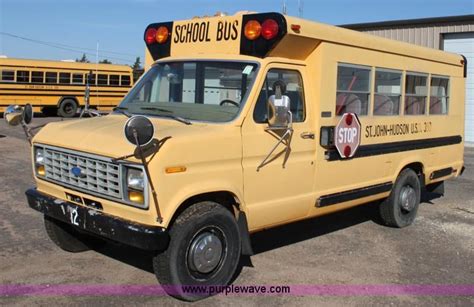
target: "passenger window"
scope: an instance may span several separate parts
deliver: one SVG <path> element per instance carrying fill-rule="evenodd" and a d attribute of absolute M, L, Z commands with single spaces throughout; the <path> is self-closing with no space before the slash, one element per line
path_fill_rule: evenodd
<path fill-rule="evenodd" d="M 448 114 L 449 96 L 449 77 L 431 77 L 430 102 L 430 114 Z"/>
<path fill-rule="evenodd" d="M 290 108 L 293 118 L 293 122 L 303 122 L 305 119 L 305 105 L 303 85 L 302 79 L 300 73 L 296 71 L 280 69 L 271 69 L 267 74 L 264 84 L 262 88 L 255 107 L 253 116 L 256 123 L 268 123 L 267 112 L 267 103 L 270 96 L 275 94 L 273 90 L 273 85 L 276 81 L 281 80 L 285 82 L 286 86 L 286 92 L 283 94 L 290 98 Z"/>
<path fill-rule="evenodd" d="M 17 71 L 17 82 L 27 83 L 30 82 L 30 72 L 28 71 Z"/>
<path fill-rule="evenodd" d="M 75 84 L 83 84 L 84 82 L 83 78 L 84 78 L 83 74 L 73 74 L 72 77 L 72 83 Z"/>
<path fill-rule="evenodd" d="M 46 72 L 46 83 L 57 83 L 57 73 L 55 72 Z"/>
<path fill-rule="evenodd" d="M 110 75 L 109 78 L 109 84 L 112 86 L 119 86 L 120 84 L 120 76 L 118 75 Z"/>
<path fill-rule="evenodd" d="M 124 86 L 130 86 L 130 76 L 126 75 L 122 75 L 121 78 L 121 85 Z"/>
<path fill-rule="evenodd" d="M 338 65 L 337 82 L 336 115 L 342 115 L 345 113 L 354 113 L 360 115 L 368 115 L 368 106 L 370 94 L 370 77 L 371 69 L 367 67 L 352 66 L 346 65 Z"/>
<path fill-rule="evenodd" d="M 32 83 L 43 83 L 44 81 L 44 72 L 36 71 L 34 71 L 33 70 L 31 80 L 32 78 Z"/>
<path fill-rule="evenodd" d="M 60 73 L 59 74 L 59 83 L 64 84 L 70 84 L 71 80 L 71 75 L 70 73 L 66 73 L 62 72 Z"/>
<path fill-rule="evenodd" d="M 89 85 L 96 85 L 96 74 L 87 74 L 87 77 L 89 81 Z"/>
<path fill-rule="evenodd" d="M 405 88 L 405 115 L 421 115 L 425 114 L 427 94 L 427 76 L 416 74 L 411 74 L 407 73 L 406 77 Z"/>
<path fill-rule="evenodd" d="M 399 111 L 401 92 L 401 87 L 402 73 L 400 72 L 389 71 L 380 69 L 377 69 L 375 75 L 375 83 L 374 106 L 373 115 L 398 115 Z"/>
<path fill-rule="evenodd" d="M 98 78 L 97 83 L 99 85 L 108 85 L 108 75 L 104 74 L 98 74 Z"/>
<path fill-rule="evenodd" d="M 15 72 L 12 70 L 2 70 L 1 73 L 1 81 L 14 81 L 14 76 Z"/>

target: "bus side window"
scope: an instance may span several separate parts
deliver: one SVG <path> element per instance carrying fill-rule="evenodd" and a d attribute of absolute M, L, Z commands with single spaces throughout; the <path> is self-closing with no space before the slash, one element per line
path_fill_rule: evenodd
<path fill-rule="evenodd" d="M 17 82 L 22 83 L 29 83 L 30 81 L 30 72 L 28 71 L 17 71 Z"/>
<path fill-rule="evenodd" d="M 398 115 L 400 107 L 401 89 L 402 73 L 400 72 L 377 69 L 375 75 L 375 85 L 374 106 L 373 115 Z"/>
<path fill-rule="evenodd" d="M 126 75 L 122 75 L 121 78 L 121 86 L 130 86 L 130 76 Z"/>
<path fill-rule="evenodd" d="M 44 81 L 44 72 L 38 71 L 33 71 L 32 73 L 31 82 L 34 83 L 43 83 Z"/>
<path fill-rule="evenodd" d="M 57 72 L 46 72 L 46 83 L 57 83 L 58 79 L 57 81 L 57 76 L 58 76 Z"/>
<path fill-rule="evenodd" d="M 83 84 L 84 82 L 84 75 L 82 74 L 73 74 L 72 77 L 72 83 L 75 84 Z"/>
<path fill-rule="evenodd" d="M 14 81 L 14 77 L 15 73 L 13 70 L 2 70 L 1 73 L 1 81 Z"/>
<path fill-rule="evenodd" d="M 342 64 L 338 64 L 337 81 L 336 115 L 339 116 L 345 113 L 354 113 L 360 115 L 368 115 L 368 106 L 370 94 L 370 80 L 371 68 L 367 67 Z"/>
<path fill-rule="evenodd" d="M 305 119 L 305 105 L 303 85 L 302 77 L 298 71 L 278 69 L 270 69 L 267 74 L 265 81 L 255 106 L 253 117 L 256 123 L 267 123 L 267 107 L 268 97 L 275 94 L 273 91 L 273 85 L 276 81 L 281 80 L 285 82 L 286 86 L 286 92 L 283 94 L 290 98 L 290 108 L 293 118 L 293 122 L 303 122 Z"/>
<path fill-rule="evenodd" d="M 97 83 L 99 85 L 108 85 L 108 75 L 104 74 L 98 74 L 98 78 Z"/>
<path fill-rule="evenodd" d="M 421 115 L 425 114 L 427 95 L 427 76 L 418 74 L 407 73 L 406 77 L 405 94 L 405 115 Z"/>
<path fill-rule="evenodd" d="M 449 98 L 449 77 L 431 77 L 431 88 L 429 110 L 429 114 L 448 114 Z"/>
<path fill-rule="evenodd" d="M 119 86 L 120 84 L 120 76 L 118 75 L 110 75 L 109 78 L 109 84 L 112 86 Z"/>
<path fill-rule="evenodd" d="M 59 75 L 59 83 L 62 84 L 70 84 L 71 82 L 71 74 L 69 73 L 60 72 Z"/>

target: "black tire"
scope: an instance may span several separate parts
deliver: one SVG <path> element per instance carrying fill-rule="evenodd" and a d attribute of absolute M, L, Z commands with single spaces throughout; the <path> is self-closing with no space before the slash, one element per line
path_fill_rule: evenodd
<path fill-rule="evenodd" d="M 65 118 L 70 118 L 75 116 L 77 112 L 78 107 L 77 103 L 74 99 L 70 99 L 68 98 L 61 101 L 58 111 L 58 115 Z"/>
<path fill-rule="evenodd" d="M 380 204 L 380 214 L 384 224 L 391 227 L 402 228 L 412 224 L 416 216 L 420 201 L 421 193 L 421 186 L 420 181 L 416 173 L 411 169 L 404 169 L 399 175 L 391 192 L 389 197 Z"/>
<path fill-rule="evenodd" d="M 76 230 L 70 225 L 57 220 L 45 215 L 44 218 L 45 229 L 48 236 L 55 244 L 63 250 L 69 252 L 76 253 L 86 251 L 92 248 L 98 248 L 105 244 L 105 242 L 97 238 L 81 233 Z"/>
<path fill-rule="evenodd" d="M 178 217 L 170 229 L 170 242 L 167 250 L 153 258 L 153 266 L 156 277 L 167 293 L 179 299 L 190 301 L 195 301 L 213 295 L 207 292 L 201 293 L 186 293 L 181 286 L 198 286 L 227 285 L 231 280 L 238 265 L 241 253 L 241 240 L 235 217 L 229 210 L 214 202 L 200 202 L 184 210 Z M 207 264 L 211 263 L 211 267 L 201 266 L 201 270 L 197 268 L 200 264 L 193 252 L 200 253 L 206 257 Z M 219 238 L 222 253 L 216 253 L 215 242 L 214 238 Z M 208 238 L 207 245 L 200 245 L 205 240 L 199 238 Z M 214 255 L 210 256 L 207 252 L 212 252 L 214 247 Z M 209 240 L 209 235 L 214 237 Z M 199 244 L 202 248 L 196 248 Z"/>

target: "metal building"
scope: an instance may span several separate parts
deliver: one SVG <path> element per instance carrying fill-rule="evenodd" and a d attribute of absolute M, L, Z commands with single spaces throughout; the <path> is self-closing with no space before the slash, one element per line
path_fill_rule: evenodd
<path fill-rule="evenodd" d="M 389 21 L 342 25 L 343 27 L 376 35 L 391 39 L 398 40 L 431 48 L 439 49 L 464 55 L 468 63 L 467 69 L 468 73 L 466 84 L 466 111 L 465 140 L 467 145 L 474 145 L 474 15 L 457 16 L 404 20 Z"/>

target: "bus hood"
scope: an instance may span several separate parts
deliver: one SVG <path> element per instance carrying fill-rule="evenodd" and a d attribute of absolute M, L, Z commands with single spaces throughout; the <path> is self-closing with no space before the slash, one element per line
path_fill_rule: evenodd
<path fill-rule="evenodd" d="M 49 124 L 40 130 L 33 140 L 34 143 L 42 144 L 90 153 L 113 158 L 122 156 L 133 153 L 135 146 L 129 143 L 124 136 L 124 127 L 128 118 L 123 115 L 114 115 L 100 117 L 54 122 Z M 155 127 L 155 138 L 160 139 L 167 137 L 183 139 L 192 137 L 202 139 L 204 134 L 217 129 L 212 127 L 222 127 L 222 125 L 212 125 L 201 123 L 193 123 L 193 125 L 187 125 L 167 119 L 149 117 Z"/>

